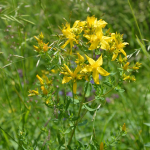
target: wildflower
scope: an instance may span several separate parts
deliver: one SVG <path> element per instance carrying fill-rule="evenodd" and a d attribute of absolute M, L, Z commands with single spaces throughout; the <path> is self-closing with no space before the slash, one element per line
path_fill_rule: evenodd
<path fill-rule="evenodd" d="M 82 56 L 78 53 L 77 52 L 78 58 L 78 60 L 77 58 L 75 62 L 77 63 L 75 64 L 82 64 L 84 61 L 84 57 Z"/>
<path fill-rule="evenodd" d="M 44 83 L 43 79 L 38 75 L 36 75 L 36 76 L 40 82 L 41 85 L 45 84 Z"/>
<path fill-rule="evenodd" d="M 49 104 L 49 100 L 47 100 L 44 102 L 48 105 Z"/>
<path fill-rule="evenodd" d="M 37 52 L 40 52 L 40 48 L 34 45 L 33 47 L 34 47 Z"/>
<path fill-rule="evenodd" d="M 39 33 L 39 39 L 42 40 L 43 40 L 44 36 L 42 32 L 41 33 L 40 35 Z"/>
<path fill-rule="evenodd" d="M 96 29 L 96 32 L 100 30 L 98 29 L 104 28 L 105 27 L 107 23 L 101 19 L 97 21 L 97 17 L 96 19 L 95 16 L 90 17 L 88 16 L 86 20 L 87 26 L 88 28 L 92 28 Z"/>
<path fill-rule="evenodd" d="M 113 45 L 112 48 L 113 52 L 112 61 L 114 61 L 117 57 L 119 53 L 122 53 L 125 57 L 126 55 L 126 53 L 123 49 L 125 46 L 126 45 L 130 44 L 126 42 L 123 42 L 123 38 L 122 40 L 123 35 L 112 33 L 111 36 Z"/>
<path fill-rule="evenodd" d="M 44 86 L 41 86 L 41 89 L 44 95 L 47 95 L 48 93 L 47 88 L 46 90 Z"/>
<path fill-rule="evenodd" d="M 95 24 L 96 26 L 97 18 L 94 17 L 96 16 L 89 17 L 89 15 L 86 20 L 88 28 L 89 27 L 90 28 L 94 26 Z"/>
<path fill-rule="evenodd" d="M 130 79 L 132 81 L 136 81 L 135 76 L 131 76 Z"/>
<path fill-rule="evenodd" d="M 42 78 L 46 80 L 47 85 L 51 85 L 52 84 L 52 80 L 49 80 L 47 76 L 45 75 L 41 76 L 44 77 Z"/>
<path fill-rule="evenodd" d="M 125 133 L 126 129 L 126 124 L 124 122 L 124 125 L 122 127 L 122 131 L 124 131 Z"/>
<path fill-rule="evenodd" d="M 123 80 L 130 80 L 130 75 L 123 74 Z"/>
<path fill-rule="evenodd" d="M 48 44 L 50 43 L 45 44 L 44 42 L 43 45 L 43 51 L 45 52 L 50 48 L 52 47 L 48 47 Z"/>
<path fill-rule="evenodd" d="M 84 73 L 90 72 L 94 73 L 92 75 L 95 83 L 98 84 L 99 84 L 99 74 L 103 76 L 107 76 L 111 73 L 109 73 L 101 67 L 100 67 L 103 63 L 102 55 L 96 60 L 98 61 L 95 61 L 91 58 L 86 55 L 88 61 L 90 65 L 87 66 L 80 71 L 82 72 L 86 72 Z"/>
<path fill-rule="evenodd" d="M 75 39 L 77 38 L 76 35 L 76 34 L 82 32 L 77 29 L 79 28 L 76 28 L 79 22 L 80 21 L 76 21 L 73 26 L 74 27 L 70 28 L 70 24 L 68 23 L 66 23 L 66 27 L 65 25 L 62 31 L 63 35 L 68 39 L 65 43 L 65 44 L 62 45 L 61 48 L 65 48 L 70 42 L 70 54 L 72 54 L 72 47 L 74 46 L 73 42 L 75 41 L 77 43 L 79 42 Z"/>
<path fill-rule="evenodd" d="M 43 41 L 37 37 L 35 35 L 34 37 L 37 41 L 39 43 L 43 43 Z"/>
<path fill-rule="evenodd" d="M 135 66 L 132 67 L 133 70 L 138 70 L 141 66 L 142 63 L 136 62 Z"/>
<path fill-rule="evenodd" d="M 39 94 L 38 89 L 37 91 L 35 90 L 29 90 L 29 95 L 28 96 L 40 95 Z"/>
<path fill-rule="evenodd" d="M 104 150 L 104 145 L 102 141 L 100 145 L 100 150 Z"/>
<path fill-rule="evenodd" d="M 127 61 L 127 57 L 122 58 L 121 54 L 120 53 L 119 58 L 117 62 L 121 64 L 122 64 L 122 63 Z"/>
<path fill-rule="evenodd" d="M 126 71 L 127 70 L 130 63 L 131 62 L 127 62 L 123 67 L 123 70 Z"/>
<path fill-rule="evenodd" d="M 89 50 L 93 50 L 99 48 L 99 47 L 103 49 L 105 49 L 107 47 L 108 43 L 108 41 L 112 38 L 105 36 L 103 36 L 103 34 L 102 30 L 103 29 L 99 30 L 100 31 L 95 34 L 97 35 L 85 35 L 85 36 L 89 41 L 90 39 L 91 46 L 90 44 Z"/>
<path fill-rule="evenodd" d="M 73 93 L 76 94 L 77 84 L 77 80 L 78 80 L 82 79 L 82 75 L 77 73 L 79 72 L 81 68 L 82 67 L 78 65 L 73 73 L 72 71 L 71 71 L 68 66 L 64 64 L 65 67 L 62 69 L 65 71 L 60 73 L 64 74 L 63 81 L 62 79 L 62 84 L 64 84 L 70 81 L 71 80 L 73 80 Z"/>

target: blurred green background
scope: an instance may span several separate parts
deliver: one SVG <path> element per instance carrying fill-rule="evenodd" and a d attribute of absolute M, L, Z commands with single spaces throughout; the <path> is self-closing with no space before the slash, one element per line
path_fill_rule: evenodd
<path fill-rule="evenodd" d="M 124 34 L 124 41 L 130 43 L 125 49 L 128 55 L 133 53 L 132 61 L 139 61 L 142 63 L 142 67 L 136 75 L 137 81 L 132 83 L 125 83 L 123 86 L 125 92 L 121 94 L 117 94 L 117 92 L 113 91 L 106 97 L 108 101 L 105 106 L 98 111 L 95 123 L 96 135 L 99 139 L 99 141 L 109 139 L 110 135 L 113 135 L 116 130 L 125 123 L 127 128 L 128 133 L 127 136 L 122 138 L 122 142 L 112 149 L 117 150 L 150 150 L 150 127 L 143 123 L 150 123 L 150 64 L 149 58 L 150 54 L 150 0 L 131 0 L 132 11 L 128 0 L 104 0 L 106 1 L 98 0 L 38 0 L 34 1 L 26 0 L 0 0 L 0 71 L 0 124 L 1 128 L 0 135 L 0 149 L 17 149 L 17 143 L 13 140 L 18 138 L 18 132 L 24 129 L 28 131 L 27 135 L 25 140 L 31 141 L 36 145 L 36 139 L 38 143 L 38 134 L 50 116 L 46 107 L 41 103 L 39 98 L 28 98 L 28 90 L 34 86 L 35 78 L 36 74 L 45 68 L 43 67 L 44 61 L 41 60 L 37 68 L 36 65 L 38 58 L 32 46 L 36 44 L 36 40 L 32 37 L 42 32 L 45 36 L 46 42 L 52 43 L 57 37 L 53 36 L 62 32 L 59 29 L 66 20 L 72 24 L 76 20 L 85 20 L 88 15 L 90 16 L 94 15 L 99 19 L 103 19 L 108 23 L 107 28 L 110 28 L 110 32 L 116 32 Z M 89 123 L 85 129 L 84 128 L 86 134 L 81 133 L 80 137 L 84 139 L 90 135 L 92 129 Z M 28 119 L 23 119 L 29 112 L 24 107 L 24 103 L 20 102 L 22 101 L 32 106 Z M 148 52 L 146 56 L 137 39 L 137 36 L 145 46 L 145 50 Z M 45 135 L 44 134 L 40 136 L 40 140 L 44 140 Z M 91 118 L 87 115 L 87 117 L 90 123 Z M 22 120 L 26 121 L 21 125 Z M 136 20 L 138 24 L 137 27 Z"/>

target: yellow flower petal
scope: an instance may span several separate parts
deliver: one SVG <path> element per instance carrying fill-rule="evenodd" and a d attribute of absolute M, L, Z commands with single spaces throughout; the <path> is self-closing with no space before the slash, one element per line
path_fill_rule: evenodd
<path fill-rule="evenodd" d="M 89 66 L 84 67 L 81 71 L 81 73 L 85 73 L 92 72 L 92 68 Z"/>
<path fill-rule="evenodd" d="M 41 85 L 45 84 L 44 83 L 43 79 L 38 75 L 36 75 L 36 76 L 40 82 Z"/>
<path fill-rule="evenodd" d="M 118 54 L 119 53 L 114 53 L 112 57 L 112 61 L 113 61 L 117 58 Z"/>
<path fill-rule="evenodd" d="M 70 40 L 69 39 L 65 42 L 66 43 L 62 45 L 61 48 L 63 48 L 63 50 L 66 46 L 67 45 L 69 44 Z"/>
<path fill-rule="evenodd" d="M 102 55 L 97 59 L 96 64 L 96 66 L 101 66 L 103 63 Z"/>
<path fill-rule="evenodd" d="M 101 142 L 100 146 L 100 150 L 104 150 L 103 142 Z"/>
<path fill-rule="evenodd" d="M 122 131 L 124 131 L 125 133 L 126 129 L 126 124 L 124 122 L 124 125 L 122 127 Z"/>
<path fill-rule="evenodd" d="M 72 78 L 73 77 L 70 77 L 64 76 L 62 82 L 62 84 L 69 82 Z"/>
<path fill-rule="evenodd" d="M 80 21 L 81 20 L 76 20 L 74 23 L 72 28 L 76 28 L 78 24 Z"/>
<path fill-rule="evenodd" d="M 76 80 L 73 84 L 73 93 L 76 94 L 77 84 Z"/>
<path fill-rule="evenodd" d="M 47 95 L 48 93 L 47 88 L 46 90 L 44 86 L 41 86 L 41 89 L 44 95 Z"/>
<path fill-rule="evenodd" d="M 122 49 L 120 50 L 125 57 L 126 55 L 126 54 L 124 50 Z"/>
<path fill-rule="evenodd" d="M 73 74 L 74 74 L 75 77 L 80 70 L 81 70 L 81 66 L 78 65 L 75 70 Z"/>
<path fill-rule="evenodd" d="M 87 59 L 91 66 L 92 65 L 96 62 L 94 60 L 86 55 L 85 55 Z"/>
<path fill-rule="evenodd" d="M 72 72 L 66 64 L 64 64 L 65 67 L 69 74 L 72 76 L 73 73 Z"/>
<path fill-rule="evenodd" d="M 93 69 L 93 74 L 92 74 L 94 82 L 97 84 L 99 84 L 99 74 L 97 69 Z"/>
<path fill-rule="evenodd" d="M 101 67 L 98 67 L 97 69 L 100 75 L 105 76 L 107 76 L 111 73 L 109 73 Z"/>
<path fill-rule="evenodd" d="M 77 52 L 78 58 L 78 60 L 77 58 L 75 62 L 78 63 L 76 64 L 84 62 L 84 57 L 82 56 L 78 53 Z"/>
<path fill-rule="evenodd" d="M 123 67 L 123 70 L 127 70 L 130 63 L 131 62 L 127 62 Z"/>

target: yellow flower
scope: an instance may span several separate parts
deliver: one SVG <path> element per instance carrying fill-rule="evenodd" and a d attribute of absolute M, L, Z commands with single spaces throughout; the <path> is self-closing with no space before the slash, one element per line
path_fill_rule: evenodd
<path fill-rule="evenodd" d="M 128 45 L 130 43 L 124 42 L 123 41 L 122 37 L 123 39 L 123 35 L 113 33 L 111 34 L 112 42 L 114 42 L 113 45 L 113 52 L 112 61 L 114 61 L 117 57 L 119 53 L 121 53 L 125 56 L 126 56 L 126 52 L 122 49 L 126 46 L 124 45 Z"/>
<path fill-rule="evenodd" d="M 39 39 L 42 40 L 43 40 L 44 36 L 42 32 L 41 33 L 40 35 L 39 33 Z"/>
<path fill-rule="evenodd" d="M 130 75 L 123 74 L 123 80 L 130 80 Z"/>
<path fill-rule="evenodd" d="M 45 52 L 50 48 L 52 47 L 48 47 L 48 44 L 50 43 L 45 44 L 44 42 L 43 47 L 43 51 Z"/>
<path fill-rule="evenodd" d="M 142 67 L 141 66 L 142 63 L 136 62 L 136 66 L 138 67 Z"/>
<path fill-rule="evenodd" d="M 98 84 L 99 84 L 99 74 L 103 76 L 107 76 L 111 73 L 109 73 L 101 67 L 100 67 L 103 63 L 102 55 L 96 60 L 98 61 L 95 61 L 91 58 L 86 55 L 88 61 L 90 65 L 87 66 L 80 71 L 82 72 L 86 72 L 84 73 L 90 72 L 94 73 L 92 75 L 95 83 Z"/>
<path fill-rule="evenodd" d="M 97 35 L 84 35 L 89 41 L 90 39 L 91 46 L 90 44 L 89 50 L 93 50 L 98 48 L 101 47 L 102 49 L 106 49 L 107 45 L 108 45 L 108 41 L 112 38 L 105 36 L 103 36 L 103 34 L 102 30 L 103 29 L 99 30 L 100 31 L 95 34 Z"/>
<path fill-rule="evenodd" d="M 123 67 L 123 70 L 126 71 L 127 70 L 130 63 L 131 62 L 127 62 Z"/>
<path fill-rule="evenodd" d="M 77 84 L 77 80 L 78 80 L 82 79 L 82 75 L 78 74 L 79 70 L 80 72 L 81 66 L 77 66 L 74 72 L 71 71 L 68 66 L 64 64 L 65 67 L 63 68 L 65 72 L 61 72 L 63 75 L 64 73 L 63 81 L 62 79 L 62 84 L 64 84 L 70 81 L 71 80 L 73 80 L 73 93 L 76 94 Z"/>
<path fill-rule="evenodd" d="M 122 131 L 124 131 L 125 133 L 126 129 L 126 124 L 124 122 L 124 125 L 122 127 Z"/>
<path fill-rule="evenodd" d="M 39 47 L 38 47 L 34 45 L 33 47 L 34 47 L 37 52 L 39 52 L 40 51 Z"/>
<path fill-rule="evenodd" d="M 44 85 L 44 82 L 42 78 L 38 75 L 36 75 L 36 76 L 40 82 L 41 85 Z"/>
<path fill-rule="evenodd" d="M 136 62 L 135 66 L 132 67 L 133 70 L 138 70 L 141 66 L 142 63 Z"/>
<path fill-rule="evenodd" d="M 29 90 L 29 95 L 28 96 L 40 95 L 39 94 L 38 89 L 37 91 L 35 90 Z"/>
<path fill-rule="evenodd" d="M 120 53 L 118 61 L 121 65 L 122 63 L 127 61 L 127 57 L 122 58 L 121 54 Z"/>
<path fill-rule="evenodd" d="M 97 28 L 97 29 L 96 33 L 100 28 L 104 28 L 105 27 L 107 23 L 101 19 L 98 21 L 96 20 L 98 19 L 94 17 L 96 16 L 89 17 L 89 15 L 86 20 L 87 24 L 87 27 L 91 28 L 95 27 L 93 28 Z"/>
<path fill-rule="evenodd" d="M 77 58 L 75 62 L 77 63 L 75 64 L 82 64 L 84 61 L 84 57 L 82 56 L 78 53 L 77 52 L 78 58 L 78 60 Z"/>
<path fill-rule="evenodd" d="M 47 95 L 48 93 L 47 88 L 46 90 L 44 86 L 41 86 L 41 89 L 44 95 Z"/>
<path fill-rule="evenodd" d="M 39 42 L 37 43 L 42 43 L 43 41 L 38 38 L 39 37 L 34 36 L 34 38 Z"/>
<path fill-rule="evenodd" d="M 72 54 L 72 47 L 74 46 L 73 42 L 75 41 L 77 43 L 79 42 L 76 40 L 77 38 L 76 34 L 78 34 L 82 31 L 78 28 L 78 25 L 79 21 L 77 20 L 74 24 L 72 28 L 70 28 L 70 24 L 68 23 L 66 23 L 66 27 L 65 25 L 62 31 L 63 35 L 68 39 L 65 43 L 66 44 L 64 44 L 60 47 L 64 49 L 70 42 L 70 54 Z"/>
<path fill-rule="evenodd" d="M 131 76 L 130 79 L 132 81 L 136 81 L 135 76 Z"/>
<path fill-rule="evenodd" d="M 43 76 L 43 80 L 44 78 L 46 80 L 46 84 L 49 85 L 53 84 L 52 83 L 52 80 L 49 80 L 47 76 L 43 74 L 42 78 Z"/>
<path fill-rule="evenodd" d="M 100 150 L 104 150 L 104 145 L 102 141 L 100 145 Z"/>

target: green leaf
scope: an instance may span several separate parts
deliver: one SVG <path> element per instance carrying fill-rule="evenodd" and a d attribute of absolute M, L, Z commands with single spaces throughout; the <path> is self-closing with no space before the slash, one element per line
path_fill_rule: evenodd
<path fill-rule="evenodd" d="M 103 83 L 108 86 L 110 87 L 114 86 L 108 81 L 104 81 Z"/>
<path fill-rule="evenodd" d="M 95 96 L 95 99 L 98 100 L 104 101 L 106 99 L 103 97 L 99 96 Z"/>
<path fill-rule="evenodd" d="M 143 145 L 146 147 L 150 147 L 150 142 Z"/>
<path fill-rule="evenodd" d="M 97 110 L 97 108 L 93 109 L 94 108 L 91 108 L 85 104 L 82 106 L 82 109 L 87 109 L 89 111 L 93 111 Z"/>
<path fill-rule="evenodd" d="M 145 125 L 150 127 L 150 123 L 144 123 L 142 124 L 146 124 Z"/>
<path fill-rule="evenodd" d="M 60 137 L 60 133 L 57 133 L 57 136 L 59 144 L 60 144 L 61 140 Z"/>
<path fill-rule="evenodd" d="M 74 104 L 78 104 L 79 102 L 79 100 L 77 99 L 72 100 L 74 99 L 72 97 L 71 100 L 72 104 L 74 102 Z"/>
<path fill-rule="evenodd" d="M 69 131 L 71 131 L 73 127 L 69 127 L 64 133 L 63 131 L 63 134 L 67 134 L 71 132 Z"/>
<path fill-rule="evenodd" d="M 87 119 L 82 122 L 78 124 L 78 126 L 82 126 L 86 124 L 87 124 L 88 120 Z"/>
<path fill-rule="evenodd" d="M 26 112 L 25 117 L 25 121 L 26 123 L 28 118 L 31 108 L 31 106 L 30 106 L 28 111 Z"/>
<path fill-rule="evenodd" d="M 34 25 L 35 23 L 32 22 L 26 19 L 19 17 L 19 19 L 21 19 L 29 23 Z"/>
<path fill-rule="evenodd" d="M 125 91 L 124 89 L 120 89 L 122 88 L 118 86 L 118 87 L 113 88 L 116 90 L 116 91 L 121 93 Z"/>
<path fill-rule="evenodd" d="M 101 53 L 99 49 L 96 49 L 95 52 L 96 55 L 100 55 L 100 53 Z"/>
<path fill-rule="evenodd" d="M 91 93 L 92 87 L 92 86 L 91 82 L 85 82 L 84 88 L 85 96 L 85 97 L 89 97 Z"/>
<path fill-rule="evenodd" d="M 9 146 L 10 143 L 6 133 L 2 130 L 1 130 L 6 141 Z"/>
<path fill-rule="evenodd" d="M 77 141 L 79 146 L 77 147 L 82 148 L 84 148 L 83 143 L 82 145 L 81 141 Z"/>
<path fill-rule="evenodd" d="M 92 87 L 92 83 L 91 82 L 87 82 L 86 85 L 87 86 L 86 89 L 87 87 L 85 97 L 89 97 L 91 94 Z"/>
<path fill-rule="evenodd" d="M 69 98 L 68 96 L 67 99 L 66 110 L 67 110 L 70 104 L 71 100 L 70 96 Z"/>

